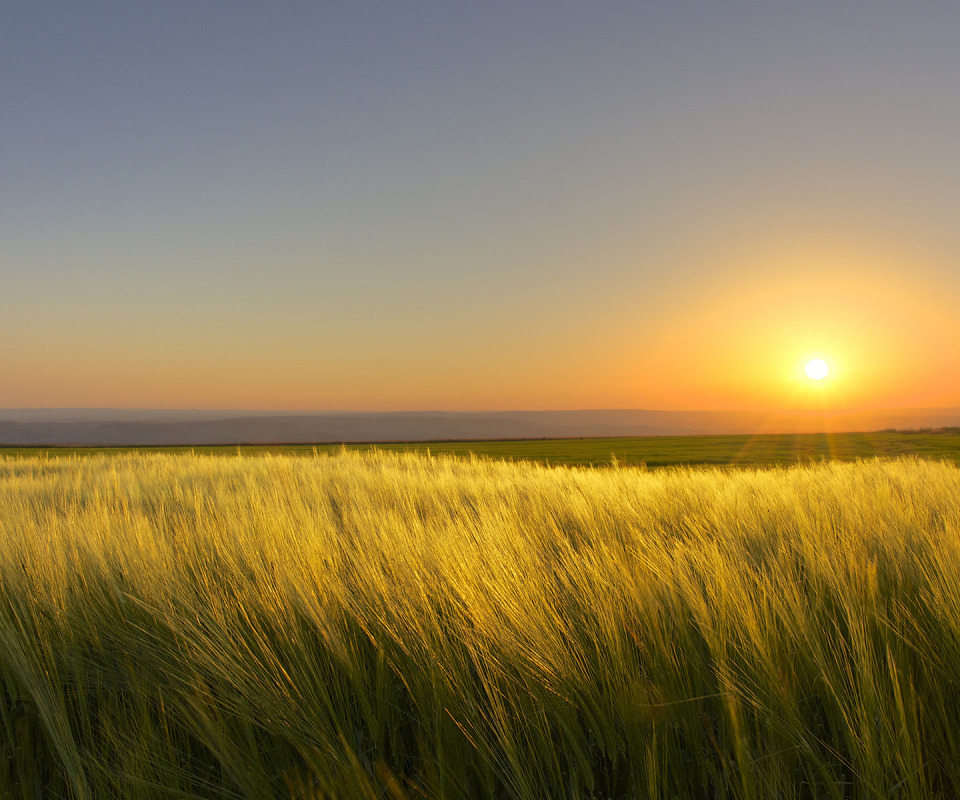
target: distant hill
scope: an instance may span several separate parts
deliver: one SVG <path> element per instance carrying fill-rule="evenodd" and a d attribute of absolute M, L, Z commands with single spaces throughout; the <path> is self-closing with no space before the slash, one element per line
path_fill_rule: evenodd
<path fill-rule="evenodd" d="M 792 413 L 766 414 L 759 412 L 623 410 L 480 412 L 305 412 L 183 411 L 124 409 L 0 409 L 0 445 L 192 445 L 457 440 L 752 433 L 787 433 L 935 428 L 960 425 L 960 408 L 939 409 L 898 409 L 839 415 Z"/>

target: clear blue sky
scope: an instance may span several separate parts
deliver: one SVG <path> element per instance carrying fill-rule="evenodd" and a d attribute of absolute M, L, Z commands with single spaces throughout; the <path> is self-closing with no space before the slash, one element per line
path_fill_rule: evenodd
<path fill-rule="evenodd" d="M 352 409 L 652 407 L 721 408 L 823 403 L 839 406 L 959 405 L 960 226 L 956 224 L 960 178 L 960 5 L 949 3 L 856 2 L 756 3 L 402 3 L 14 2 L 5 3 L 0 37 L 0 407 L 87 406 Z M 814 354 L 836 361 L 834 395 L 812 397 L 796 379 L 798 364 Z"/>

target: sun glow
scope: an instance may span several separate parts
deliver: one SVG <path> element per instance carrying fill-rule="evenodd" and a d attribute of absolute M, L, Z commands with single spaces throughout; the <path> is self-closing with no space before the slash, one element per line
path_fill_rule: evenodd
<path fill-rule="evenodd" d="M 812 380 L 817 381 L 821 381 L 828 377 L 830 370 L 829 364 L 824 360 L 820 358 L 815 358 L 807 361 L 804 369 L 807 377 Z"/>

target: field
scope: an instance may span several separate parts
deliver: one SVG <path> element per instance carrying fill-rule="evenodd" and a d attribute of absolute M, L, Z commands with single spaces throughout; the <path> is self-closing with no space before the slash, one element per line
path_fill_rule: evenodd
<path fill-rule="evenodd" d="M 336 453 L 344 449 L 355 451 L 415 452 L 468 457 L 474 455 L 498 459 L 570 466 L 645 466 L 649 468 L 704 465 L 734 467 L 793 465 L 828 460 L 851 460 L 879 457 L 893 458 L 908 455 L 960 463 L 960 429 L 950 428 L 933 431 L 891 431 L 851 433 L 673 436 L 564 439 L 410 442 L 362 444 L 248 445 L 177 447 L 0 447 L 0 456 L 15 457 L 113 454 L 127 452 L 193 453 L 215 455 L 246 454 L 278 454 L 312 456 L 316 453 Z"/>
<path fill-rule="evenodd" d="M 953 462 L 909 458 L 751 468 L 587 469 L 443 456 L 434 453 L 308 452 L 302 455 L 121 452 L 64 457 L 41 454 L 0 460 L 0 796 L 7 798 L 517 798 L 943 798 L 960 796 L 960 472 Z M 656 460 L 587 439 L 601 463 Z M 730 464 L 731 438 L 705 461 Z M 557 456 L 531 449 L 526 456 L 555 461 Z"/>

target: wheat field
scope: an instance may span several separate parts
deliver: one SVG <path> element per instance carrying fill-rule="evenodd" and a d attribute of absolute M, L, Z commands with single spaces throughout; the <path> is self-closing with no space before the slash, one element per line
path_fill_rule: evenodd
<path fill-rule="evenodd" d="M 0 792 L 3 798 L 518 798 L 949 798 L 960 793 L 960 468 L 914 459 L 737 471 L 561 468 L 413 454 L 344 452 L 307 458 L 149 454 L 0 460 Z"/>

